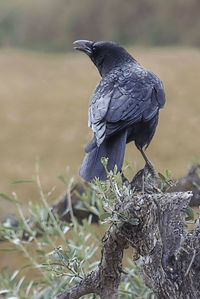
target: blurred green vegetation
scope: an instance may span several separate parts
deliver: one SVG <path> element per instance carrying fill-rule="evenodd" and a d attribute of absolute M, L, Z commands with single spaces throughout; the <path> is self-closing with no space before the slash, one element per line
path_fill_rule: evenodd
<path fill-rule="evenodd" d="M 70 49 L 72 41 L 81 38 L 99 40 L 113 40 L 120 43 L 125 44 L 156 45 L 170 45 L 174 44 L 185 45 L 200 46 L 200 20 L 199 16 L 200 6 L 200 0 L 170 0 L 166 1 L 154 0 L 127 0 L 123 1 L 119 0 L 84 0 L 80 1 L 76 0 L 14 0 L 0 0 L 0 46 L 7 46 L 28 48 L 45 51 L 64 51 Z"/>
<path fill-rule="evenodd" d="M 14 205 L 17 214 L 14 226 L 11 218 L 7 218 L 2 224 L 0 221 L 0 241 L 5 240 L 0 252 L 4 258 L 5 254 L 10 257 L 14 254 L 16 259 L 21 262 L 19 266 L 14 262 L 11 267 L 6 266 L 0 269 L 0 297 L 7 299 L 48 299 L 57 298 L 58 294 L 80 282 L 81 280 L 85 279 L 90 271 L 96 271 L 101 257 L 101 239 L 105 232 L 116 230 L 128 221 L 131 225 L 138 225 L 138 219 L 133 217 L 127 213 L 116 211 L 116 206 L 120 206 L 122 199 L 131 198 L 136 195 L 131 189 L 122 184 L 121 176 L 114 171 L 109 173 L 107 181 L 101 182 L 97 179 L 85 188 L 85 192 L 78 195 L 79 201 L 79 209 L 94 213 L 98 218 L 100 223 L 92 225 L 92 215 L 84 219 L 81 224 L 74 215 L 74 211 L 72 208 L 71 191 L 75 182 L 73 178 L 69 179 L 67 174 L 60 176 L 59 178 L 67 190 L 67 197 L 68 207 L 63 211 L 63 215 L 69 213 L 71 217 L 71 222 L 67 223 L 61 220 L 59 215 L 51 207 L 49 201 L 54 189 L 49 192 L 45 192 L 41 183 L 38 161 L 36 162 L 35 169 L 35 175 L 33 179 L 15 181 L 15 184 L 34 183 L 40 194 L 38 203 L 29 201 L 29 206 L 25 215 L 22 203 L 15 192 L 10 196 L 0 192 L 0 200 L 4 200 L 8 201 Z M 127 250 L 124 256 L 123 263 L 124 273 L 119 288 L 119 299 L 154 299 L 155 297 L 152 291 L 146 287 L 142 279 L 138 263 L 131 260 L 130 258 L 133 254 L 133 249 L 129 247 L 129 255 Z M 81 296 L 82 299 L 92 299 L 100 297 L 94 294 Z M 103 159 L 105 167 L 107 164 L 106 159 Z M 24 254 L 25 260 L 21 261 Z"/>

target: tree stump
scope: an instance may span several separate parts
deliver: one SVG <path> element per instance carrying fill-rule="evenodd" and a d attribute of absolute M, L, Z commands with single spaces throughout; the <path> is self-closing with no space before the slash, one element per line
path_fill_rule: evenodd
<path fill-rule="evenodd" d="M 125 222 L 120 229 L 113 228 L 105 233 L 102 243 L 102 256 L 99 265 L 95 271 L 90 272 L 86 278 L 72 288 L 65 291 L 56 298 L 68 299 L 66 298 L 74 299 L 79 298 L 85 294 L 94 293 L 105 299 L 110 298 L 114 299 L 118 298 L 118 294 L 117 290 L 121 279 L 123 250 L 129 246 L 133 247 L 140 259 L 140 265 L 143 278 L 146 285 L 161 299 L 200 298 L 200 285 L 199 281 L 200 273 L 200 219 L 197 220 L 193 232 L 186 232 L 184 223 L 187 207 L 192 196 L 192 192 L 157 193 L 141 193 L 131 197 L 122 197 L 121 204 L 116 205 L 116 209 L 119 213 L 122 211 L 126 211 L 138 220 L 138 225 L 132 225 L 128 222 Z"/>

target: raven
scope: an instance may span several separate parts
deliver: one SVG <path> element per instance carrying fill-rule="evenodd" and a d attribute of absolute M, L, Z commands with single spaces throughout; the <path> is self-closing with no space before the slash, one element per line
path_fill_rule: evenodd
<path fill-rule="evenodd" d="M 153 73 L 144 69 L 124 48 L 114 42 L 104 41 L 98 41 L 78 40 L 74 42 L 76 50 L 82 51 L 88 55 L 97 68 L 102 78 L 97 86 L 90 103 L 88 119 L 88 126 L 92 128 L 94 135 L 92 139 L 85 149 L 86 154 L 78 174 L 86 181 L 90 181 L 97 176 L 101 180 L 106 180 L 106 172 L 101 162 L 101 157 L 108 157 L 108 162 L 107 166 L 108 170 L 113 170 L 115 165 L 117 165 L 117 170 L 121 172 L 126 144 L 134 140 L 136 146 L 141 153 L 147 166 L 153 170 L 153 167 L 144 152 L 143 147 L 147 148 L 151 141 L 158 123 L 159 109 L 164 107 L 165 101 L 165 95 L 163 85 L 160 79 Z"/>

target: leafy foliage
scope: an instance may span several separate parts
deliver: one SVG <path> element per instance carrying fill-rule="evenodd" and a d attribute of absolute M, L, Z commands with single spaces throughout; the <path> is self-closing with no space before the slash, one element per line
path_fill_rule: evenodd
<path fill-rule="evenodd" d="M 170 170 L 166 169 L 165 174 L 166 175 L 159 173 L 158 174 L 160 181 L 160 188 L 162 192 L 166 192 L 167 191 L 173 186 L 176 184 L 176 181 L 172 179 L 171 172 Z"/>
<path fill-rule="evenodd" d="M 62 291 L 78 282 L 86 276 L 89 271 L 95 269 L 99 262 L 100 237 L 91 223 L 91 215 L 80 224 L 79 224 L 73 214 L 70 202 L 68 202 L 68 208 L 71 215 L 72 223 L 66 223 L 60 220 L 59 216 L 55 213 L 49 205 L 48 199 L 52 192 L 44 193 L 40 181 L 38 164 L 36 164 L 36 174 L 34 178 L 30 180 L 18 180 L 17 183 L 36 183 L 40 194 L 40 203 L 29 202 L 28 212 L 25 214 L 16 193 L 15 192 L 11 198 L 2 193 L 0 195 L 3 200 L 8 200 L 15 205 L 19 215 L 19 219 L 17 219 L 17 225 L 13 225 L 9 218 L 4 222 L 0 224 L 1 238 L 8 241 L 11 246 L 7 250 L 13 255 L 12 251 L 23 252 L 29 262 L 25 265 L 22 265 L 20 269 L 12 269 L 4 268 L 0 274 L 0 294 L 7 298 L 43 298 L 47 299 L 52 298 Z M 105 229 L 109 225 L 114 225 L 119 226 L 126 221 L 137 226 L 138 220 L 122 213 L 118 214 L 113 210 L 117 200 L 121 200 L 123 195 L 129 195 L 132 191 L 123 185 L 120 176 L 114 171 L 108 173 L 108 180 L 105 182 L 101 182 L 96 179 L 86 191 L 80 197 L 81 203 L 81 207 L 94 213 L 100 218 L 101 223 L 101 227 Z M 139 273 L 137 265 L 129 260 L 129 266 L 126 270 L 127 274 L 121 283 L 120 288 L 120 298 L 126 299 L 133 298 L 151 298 L 152 292 L 145 287 Z M 70 201 L 70 191 L 73 184 L 73 179 L 68 184 L 66 176 L 60 176 L 59 179 L 65 184 L 68 189 L 68 201 Z M 24 269 L 37 270 L 37 274 L 29 280 L 24 273 Z M 95 294 L 82 297 L 86 299 L 94 298 Z M 103 161 L 106 167 L 106 160 Z"/>
<path fill-rule="evenodd" d="M 99 181 L 99 179 L 94 180 L 93 188 L 95 189 L 97 196 L 99 200 L 103 205 L 104 213 L 100 215 L 100 219 L 103 223 L 107 223 L 117 225 L 119 228 L 124 222 L 128 222 L 133 225 L 137 225 L 139 220 L 134 218 L 125 211 L 118 213 L 116 210 L 116 205 L 122 201 L 124 197 L 129 197 L 133 195 L 133 191 L 130 185 L 126 186 L 124 183 L 123 185 L 121 175 L 119 172 L 117 174 L 117 167 L 115 167 L 113 171 L 108 172 L 107 168 L 107 164 L 108 160 L 106 158 L 102 158 L 102 163 L 103 163 L 107 173 L 107 181 Z"/>

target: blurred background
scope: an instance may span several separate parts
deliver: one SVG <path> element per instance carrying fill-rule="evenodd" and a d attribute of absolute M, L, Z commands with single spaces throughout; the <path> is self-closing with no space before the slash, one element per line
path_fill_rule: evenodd
<path fill-rule="evenodd" d="M 41 178 L 45 193 L 55 186 L 57 187 L 51 198 L 55 198 L 65 189 L 57 177 L 69 167 L 69 174 L 78 178 L 77 172 L 84 155 L 84 148 L 91 136 L 91 132 L 87 127 L 87 113 L 90 98 L 100 77 L 95 68 L 85 55 L 73 51 L 72 42 L 77 39 L 111 40 L 121 44 L 146 68 L 158 75 L 165 85 L 167 104 L 160 114 L 160 121 L 154 138 L 146 153 L 158 172 L 163 172 L 167 169 L 171 170 L 174 177 L 185 175 L 188 166 L 192 160 L 200 158 L 199 148 L 200 118 L 200 98 L 199 94 L 200 84 L 200 0 L 192 0 L 163 1 L 157 0 L 81 0 L 0 0 L 0 124 L 1 128 L 0 141 L 0 192 L 10 194 L 14 191 L 18 193 L 19 200 L 25 204 L 30 200 L 38 200 L 38 191 L 32 184 L 18 185 L 10 184 L 14 180 L 31 178 L 34 174 L 35 158 L 39 158 Z M 127 146 L 126 158 L 136 170 L 143 166 L 144 162 L 132 143 Z M 12 206 L 1 200 L 0 220 L 12 211 Z"/>
<path fill-rule="evenodd" d="M 81 1 L 75 0 L 14 0 L 0 1 L 0 45 L 24 48 L 47 51 L 62 51 L 71 50 L 71 43 L 79 37 L 83 37 L 98 40 L 112 40 L 124 44 L 138 44 L 158 46 L 179 45 L 200 46 L 200 20 L 199 16 L 200 4 L 198 0 L 192 0 L 188 1 L 184 0 L 168 1 L 150 0 L 127 0 L 123 1 L 117 0 L 85 0 Z"/>

